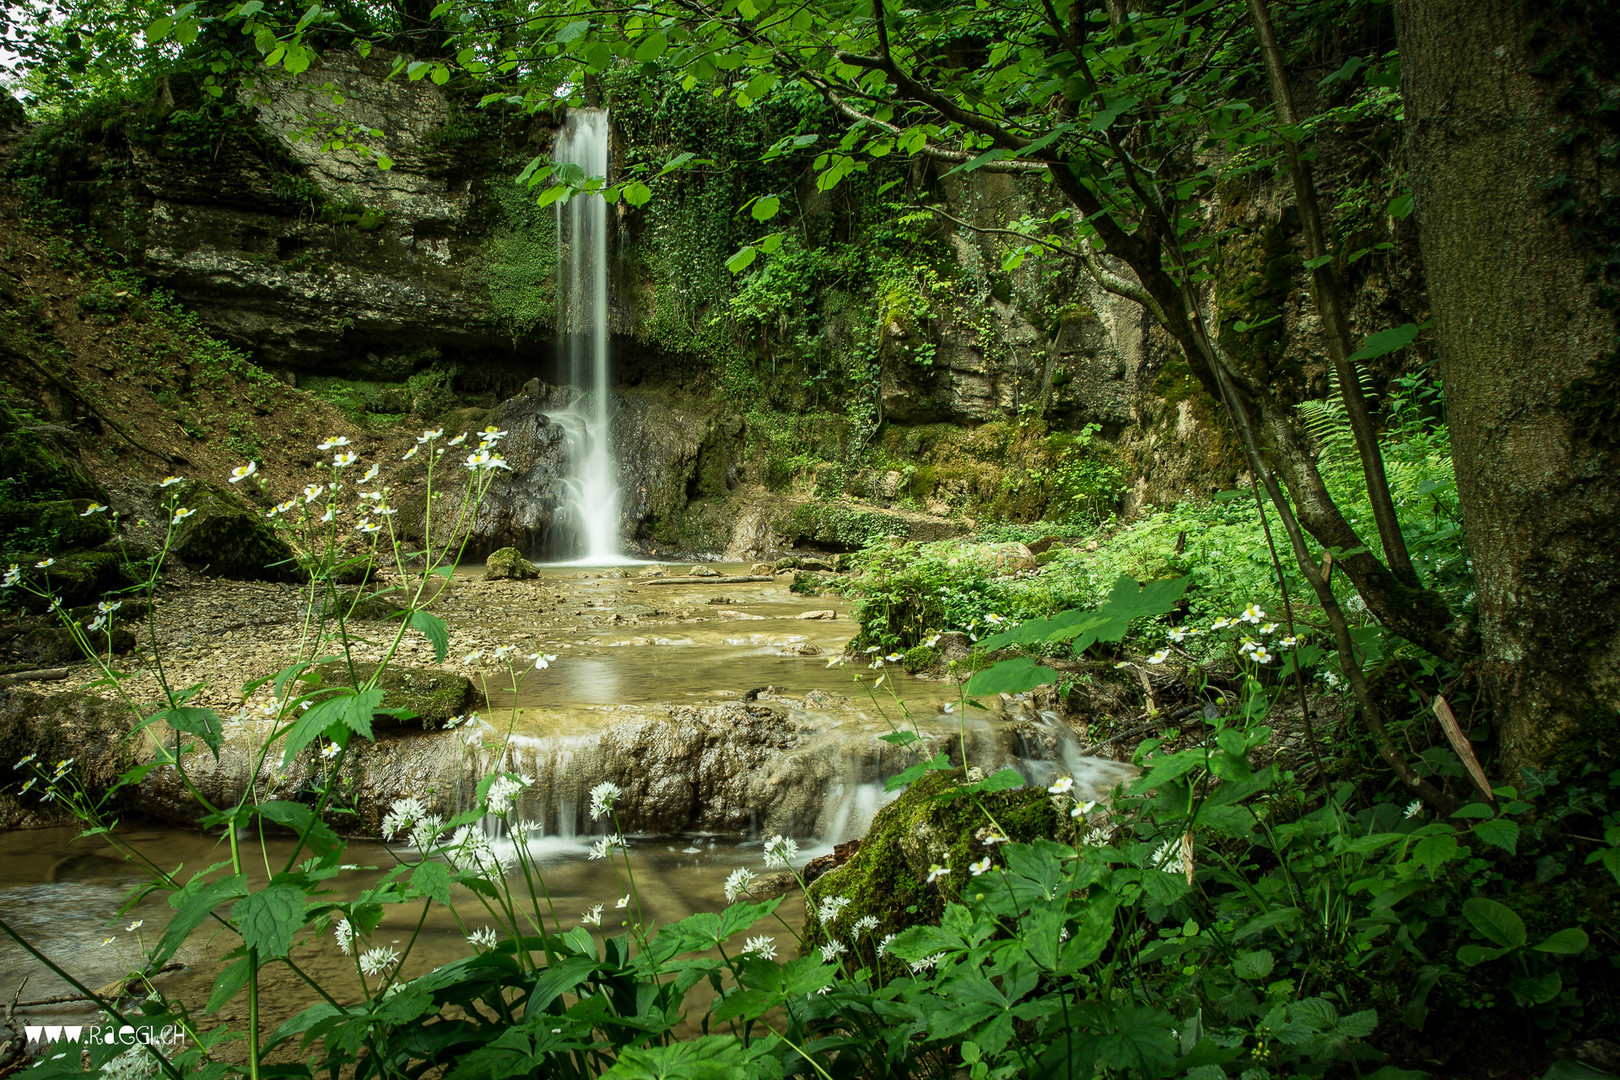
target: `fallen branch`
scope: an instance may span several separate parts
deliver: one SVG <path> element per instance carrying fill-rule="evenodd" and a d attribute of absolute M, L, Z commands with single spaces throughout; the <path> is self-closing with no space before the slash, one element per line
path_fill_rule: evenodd
<path fill-rule="evenodd" d="M 776 577 L 768 575 L 722 575 L 713 577 L 703 576 L 688 576 L 661 578 L 635 579 L 635 585 L 715 584 L 713 585 L 774 581 Z"/>

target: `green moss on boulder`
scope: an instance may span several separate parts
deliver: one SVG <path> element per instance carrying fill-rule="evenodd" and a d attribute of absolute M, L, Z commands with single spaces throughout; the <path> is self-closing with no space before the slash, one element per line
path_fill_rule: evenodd
<path fill-rule="evenodd" d="M 539 569 L 525 558 L 515 547 L 504 547 L 490 554 L 486 561 L 485 580 L 526 580 L 537 578 L 540 574 Z"/>
<path fill-rule="evenodd" d="M 945 802 L 938 797 L 964 782 L 962 770 L 929 773 L 909 786 L 900 797 L 877 814 L 857 853 L 846 863 L 826 873 L 809 886 L 805 930 L 806 950 L 834 937 L 846 940 L 852 923 L 867 915 L 879 920 L 872 940 L 916 924 L 937 922 L 947 902 L 958 898 L 971 879 L 969 864 L 995 852 L 981 843 L 993 817 L 1013 841 L 1028 842 L 1038 837 L 1056 837 L 1070 822 L 1044 790 L 1032 787 Z M 822 899 L 839 895 L 849 900 L 830 928 L 822 925 L 815 911 Z M 949 866 L 949 873 L 932 884 L 927 881 L 931 865 Z"/>
<path fill-rule="evenodd" d="M 30 765 L 39 764 L 49 775 L 61 761 L 72 759 L 71 774 L 93 802 L 114 789 L 120 776 L 137 764 L 139 738 L 132 735 L 137 719 L 127 707 L 87 692 L 42 694 L 11 685 L 0 677 L 0 827 L 13 828 L 42 816 L 54 819 L 54 804 L 44 802 L 39 782 L 29 793 L 18 795 L 21 787 L 36 776 Z M 132 806 L 135 789 L 131 786 L 128 798 L 118 798 L 103 809 L 113 814 Z M 35 756 L 19 770 L 14 765 L 29 755 Z"/>
<path fill-rule="evenodd" d="M 177 527 L 171 551 L 192 567 L 222 577 L 243 580 L 298 581 L 298 563 L 290 546 L 269 525 L 257 511 L 233 493 L 201 481 L 193 481 L 179 489 L 179 505 L 194 512 Z"/>

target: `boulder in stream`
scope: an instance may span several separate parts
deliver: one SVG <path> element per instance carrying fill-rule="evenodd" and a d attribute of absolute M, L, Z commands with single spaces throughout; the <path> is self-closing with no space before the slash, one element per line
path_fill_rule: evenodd
<path fill-rule="evenodd" d="M 539 577 L 540 571 L 534 564 L 530 562 L 514 547 L 503 547 L 491 553 L 486 560 L 485 580 L 527 580 Z"/>

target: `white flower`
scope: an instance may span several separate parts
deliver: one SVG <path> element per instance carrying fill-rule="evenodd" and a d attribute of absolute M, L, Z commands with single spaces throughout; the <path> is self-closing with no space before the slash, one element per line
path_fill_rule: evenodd
<path fill-rule="evenodd" d="M 616 901 L 615 904 L 616 909 L 624 909 L 628 907 L 631 900 L 631 894 L 625 894 Z"/>
<path fill-rule="evenodd" d="M 991 613 L 986 616 L 986 622 L 993 624 L 998 624 L 1004 621 L 1003 617 L 996 613 Z"/>
<path fill-rule="evenodd" d="M 467 437 L 467 433 L 464 432 L 448 441 L 447 445 L 451 447 L 456 447 L 462 445 L 465 441 Z"/>
<path fill-rule="evenodd" d="M 593 842 L 587 857 L 592 860 L 605 859 L 615 847 L 624 849 L 624 841 L 622 836 L 615 835 L 601 838 Z"/>
<path fill-rule="evenodd" d="M 1248 604 L 1238 619 L 1256 625 L 1260 624 L 1264 618 L 1266 613 L 1256 604 Z"/>
<path fill-rule="evenodd" d="M 764 851 L 765 863 L 768 868 L 780 867 L 785 868 L 790 868 L 793 861 L 798 855 L 798 846 L 795 840 L 778 835 L 772 837 L 765 845 Z"/>
<path fill-rule="evenodd" d="M 374 977 L 386 973 L 397 963 L 399 958 L 397 952 L 390 947 L 383 946 L 371 949 L 362 954 L 359 961 L 360 968 L 365 975 Z"/>
<path fill-rule="evenodd" d="M 497 663 L 505 660 L 517 651 L 517 647 L 510 645 L 494 647 L 492 657 Z"/>
<path fill-rule="evenodd" d="M 97 615 L 95 619 L 87 626 L 87 630 L 93 632 L 101 629 L 106 625 L 108 620 L 105 615 Z"/>
<path fill-rule="evenodd" d="M 378 476 L 380 469 L 379 464 L 374 463 L 357 483 L 362 484 L 368 483 L 373 480 Z"/>
<path fill-rule="evenodd" d="M 1168 650 L 1161 649 L 1155 652 L 1147 658 L 1146 662 L 1150 665 L 1158 665 L 1164 663 L 1169 655 Z"/>
<path fill-rule="evenodd" d="M 1262 634 L 1271 634 L 1277 630 L 1277 624 L 1273 622 L 1271 623 L 1266 623 L 1259 628 L 1259 632 Z"/>
<path fill-rule="evenodd" d="M 542 654 L 530 654 L 529 658 L 532 662 L 535 669 L 543 670 L 549 667 L 550 662 L 557 660 L 557 654 Z"/>
<path fill-rule="evenodd" d="M 467 936 L 466 940 L 477 950 L 482 951 L 495 948 L 497 941 L 496 932 L 491 928 L 485 927 Z"/>
<path fill-rule="evenodd" d="M 1298 638 L 1294 636 L 1288 636 L 1281 639 L 1278 644 L 1283 648 L 1294 648 L 1298 643 Z"/>
<path fill-rule="evenodd" d="M 852 934 L 857 935 L 864 933 L 869 933 L 877 928 L 879 924 L 879 920 L 875 917 L 870 915 L 866 915 L 855 921 L 852 925 Z"/>
<path fill-rule="evenodd" d="M 341 746 L 336 742 L 324 744 L 321 750 L 321 757 L 326 760 L 332 760 L 336 758 L 341 750 Z"/>
<path fill-rule="evenodd" d="M 1422 804 L 1421 800 L 1414 800 L 1404 809 L 1403 818 L 1408 819 L 1414 818 L 1420 814 L 1422 810 Z"/>
<path fill-rule="evenodd" d="M 11 587 L 19 583 L 21 579 L 21 572 L 18 564 L 13 563 L 6 571 L 3 580 L 0 580 L 0 587 Z"/>
<path fill-rule="evenodd" d="M 748 892 L 755 878 L 753 872 L 746 868 L 738 867 L 725 880 L 724 890 L 727 902 L 735 902 Z"/>
<path fill-rule="evenodd" d="M 1261 646 L 1256 640 L 1245 638 L 1240 647 L 1240 655 L 1249 655 Z"/>
<path fill-rule="evenodd" d="M 1074 781 L 1072 776 L 1064 776 L 1059 778 L 1051 785 L 1047 789 L 1050 794 L 1059 795 L 1066 794 L 1074 787 Z"/>
<path fill-rule="evenodd" d="M 516 796 L 523 790 L 523 783 L 509 776 L 502 775 L 493 782 L 487 792 L 486 802 L 490 813 L 504 817 L 512 808 Z"/>
<path fill-rule="evenodd" d="M 1251 653 L 1251 657 L 1256 663 L 1264 665 L 1269 663 L 1274 657 L 1262 645 L 1254 649 Z"/>
<path fill-rule="evenodd" d="M 110 603 L 106 601 L 99 601 L 97 604 L 97 610 L 104 614 L 110 614 L 120 609 L 123 605 L 123 601 L 114 601 Z"/>
<path fill-rule="evenodd" d="M 824 963 L 833 961 L 836 957 L 845 953 L 848 951 L 847 946 L 841 942 L 835 940 L 829 942 L 821 947 L 821 956 Z"/>
<path fill-rule="evenodd" d="M 1212 626 L 1212 630 L 1219 630 L 1224 629 L 1235 624 L 1236 620 L 1225 618 L 1223 617 L 1215 621 Z"/>
<path fill-rule="evenodd" d="M 107 506 L 98 502 L 91 502 L 84 511 L 78 515 L 82 517 L 87 517 L 94 514 L 103 513 L 109 510 Z"/>
<path fill-rule="evenodd" d="M 381 831 L 384 839 L 393 840 L 400 834 L 408 831 L 412 825 L 426 817 L 426 810 L 420 801 L 414 798 L 394 800 L 390 807 L 390 811 L 381 821 Z"/>
<path fill-rule="evenodd" d="M 1070 812 L 1071 818 L 1081 818 L 1088 814 L 1096 805 L 1096 801 L 1089 801 L 1075 805 Z"/>
<path fill-rule="evenodd" d="M 255 474 L 258 470 L 257 461 L 250 461 L 248 464 L 236 467 L 232 472 L 228 482 L 235 484 Z"/>
<path fill-rule="evenodd" d="M 56 560 L 52 557 L 48 557 L 35 563 L 35 568 L 41 569 L 45 569 L 55 564 Z"/>
<path fill-rule="evenodd" d="M 1006 843 L 1010 840 L 1006 835 L 998 830 L 994 830 L 981 841 L 983 846 L 992 847 L 998 844 Z"/>
<path fill-rule="evenodd" d="M 597 820 L 608 814 L 612 810 L 615 800 L 621 796 L 622 792 L 618 786 L 607 780 L 592 787 L 590 794 L 590 816 L 592 820 Z"/>
<path fill-rule="evenodd" d="M 985 857 L 978 861 L 970 864 L 969 869 L 973 876 L 979 876 L 990 870 L 992 865 L 989 857 Z"/>
<path fill-rule="evenodd" d="M 342 469 L 354 464 L 357 459 L 357 455 L 352 452 L 344 452 L 335 456 L 333 460 L 333 465 L 334 469 Z"/>
<path fill-rule="evenodd" d="M 510 472 L 510 467 L 503 457 L 497 455 L 493 455 L 487 450 L 478 450 L 468 456 L 465 462 L 465 467 L 470 470 L 476 470 L 491 471 L 497 469 L 506 469 Z"/>
<path fill-rule="evenodd" d="M 508 829 L 511 840 L 517 845 L 526 845 L 532 835 L 540 831 L 538 824 L 518 817 L 513 817 L 508 822 Z"/>
<path fill-rule="evenodd" d="M 767 960 L 774 959 L 777 953 L 773 937 L 762 935 L 748 939 L 742 953 L 756 955 Z"/>
<path fill-rule="evenodd" d="M 442 436 L 443 434 L 443 428 L 431 430 L 425 430 L 422 436 L 417 438 L 417 444 L 423 444 L 428 443 Z"/>
<path fill-rule="evenodd" d="M 1180 643 L 1188 637 L 1188 633 L 1184 628 L 1176 627 L 1167 631 L 1167 638 L 1174 643 Z"/>
<path fill-rule="evenodd" d="M 334 521 L 339 511 L 330 506 L 318 520 L 323 523 L 330 523 Z"/>
<path fill-rule="evenodd" d="M 346 918 L 340 918 L 334 927 L 334 934 L 340 951 L 345 955 L 352 955 L 357 935 L 352 926 Z"/>
<path fill-rule="evenodd" d="M 183 479 L 182 477 L 170 475 L 159 483 L 159 488 L 165 488 L 182 483 Z"/>
<path fill-rule="evenodd" d="M 940 952 L 911 963 L 910 968 L 914 974 L 919 974 L 925 971 L 936 967 L 939 962 L 945 959 L 945 953 Z"/>
<path fill-rule="evenodd" d="M 325 490 L 324 485 L 310 484 L 304 489 L 303 494 L 305 504 L 308 505 L 317 499 Z"/>
<path fill-rule="evenodd" d="M 581 918 L 583 924 L 587 925 L 600 926 L 603 908 L 604 904 L 596 904 L 589 911 L 582 913 Z"/>
<path fill-rule="evenodd" d="M 350 445 L 350 441 L 345 436 L 331 436 L 321 443 L 317 445 L 317 449 L 323 451 L 331 449 Z"/>
<path fill-rule="evenodd" d="M 416 455 L 419 449 L 418 446 L 413 445 L 408 449 L 406 453 L 401 456 L 401 461 L 408 461 Z"/>
<path fill-rule="evenodd" d="M 839 914 L 851 901 L 846 897 L 839 895 L 825 897 L 818 906 L 817 917 L 822 923 L 827 924 L 835 921 Z"/>
<path fill-rule="evenodd" d="M 893 933 L 888 933 L 879 942 L 876 952 L 878 957 L 880 958 L 886 955 L 890 944 L 898 934 Z"/>
<path fill-rule="evenodd" d="M 427 813 L 410 828 L 409 841 L 412 846 L 421 851 L 427 851 L 432 849 L 442 831 L 444 822 L 441 816 Z"/>
<path fill-rule="evenodd" d="M 927 884 L 933 884 L 935 881 L 949 877 L 950 872 L 949 865 L 932 864 L 929 869 L 926 881 Z"/>
<path fill-rule="evenodd" d="M 144 921 L 139 919 L 131 922 L 126 928 L 126 932 L 133 932 L 138 929 L 143 925 Z"/>

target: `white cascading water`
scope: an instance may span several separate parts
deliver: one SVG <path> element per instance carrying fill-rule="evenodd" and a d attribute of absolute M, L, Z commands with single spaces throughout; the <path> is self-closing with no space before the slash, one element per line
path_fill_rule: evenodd
<path fill-rule="evenodd" d="M 577 194 L 558 205 L 557 320 L 560 350 L 566 358 L 568 378 L 582 393 L 567 410 L 551 417 L 567 431 L 572 473 L 567 482 L 568 501 L 563 514 L 576 535 L 576 560 L 590 565 L 623 561 L 619 549 L 620 496 L 609 409 L 607 242 L 607 206 L 600 194 Z M 571 109 L 553 152 L 554 162 L 578 165 L 587 178 L 607 176 L 610 133 L 607 111 L 602 109 Z"/>

